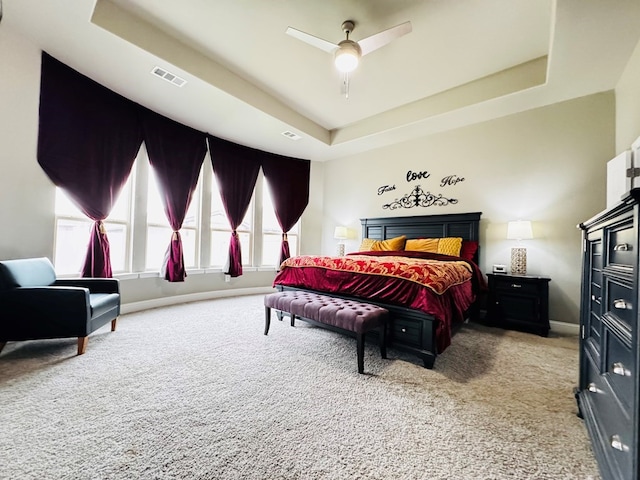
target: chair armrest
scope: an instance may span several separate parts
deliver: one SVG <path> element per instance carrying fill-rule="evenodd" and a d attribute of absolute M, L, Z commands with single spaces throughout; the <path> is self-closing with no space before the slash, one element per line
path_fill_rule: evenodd
<path fill-rule="evenodd" d="M 0 318 L 19 320 L 37 316 L 52 322 L 60 321 L 64 323 L 74 318 L 91 319 L 89 290 L 87 288 L 77 287 L 45 286 L 46 287 L 20 287 L 0 292 Z"/>
<path fill-rule="evenodd" d="M 69 279 L 57 279 L 52 286 L 75 287 L 81 287 L 89 289 L 90 293 L 119 293 L 119 279 L 94 278 L 73 278 Z"/>

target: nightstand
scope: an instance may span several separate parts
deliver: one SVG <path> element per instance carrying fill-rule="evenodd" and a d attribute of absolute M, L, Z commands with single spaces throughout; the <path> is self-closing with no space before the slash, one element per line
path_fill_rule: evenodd
<path fill-rule="evenodd" d="M 487 309 L 487 324 L 493 326 L 533 332 L 543 336 L 547 336 L 550 328 L 548 310 L 548 285 L 551 279 L 536 276 L 499 274 L 488 274 L 488 285 L 489 291 Z"/>

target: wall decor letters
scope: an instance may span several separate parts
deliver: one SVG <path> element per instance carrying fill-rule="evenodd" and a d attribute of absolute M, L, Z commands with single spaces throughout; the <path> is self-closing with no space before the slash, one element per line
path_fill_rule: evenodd
<path fill-rule="evenodd" d="M 378 188 L 378 195 L 382 195 L 384 193 L 395 190 L 396 188 L 395 184 L 393 185 L 384 185 Z"/>
<path fill-rule="evenodd" d="M 406 175 L 406 178 L 407 182 L 428 178 L 430 175 L 429 171 L 415 172 L 409 170 Z"/>
<path fill-rule="evenodd" d="M 457 175 L 450 175 L 443 178 L 442 178 L 441 182 L 440 187 L 451 186 L 453 186 L 460 182 L 464 181 L 466 179 L 462 177 L 458 177 Z"/>
<path fill-rule="evenodd" d="M 400 208 L 426 207 L 435 206 L 445 206 L 451 204 L 455 204 L 459 201 L 456 199 L 443 197 L 442 194 L 435 195 L 429 192 L 424 192 L 418 184 L 410 193 L 399 199 L 397 199 L 393 202 L 383 205 L 382 208 L 393 210 Z"/>

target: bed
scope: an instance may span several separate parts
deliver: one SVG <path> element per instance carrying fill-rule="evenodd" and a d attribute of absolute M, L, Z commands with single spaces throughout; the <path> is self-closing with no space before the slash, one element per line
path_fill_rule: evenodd
<path fill-rule="evenodd" d="M 283 264 L 274 281 L 274 286 L 280 290 L 305 290 L 343 298 L 362 300 L 389 309 L 388 346 L 416 354 L 427 368 L 433 368 L 437 356 L 447 348 L 455 332 L 468 318 L 477 316 L 479 311 L 478 299 L 484 288 L 484 278 L 478 267 L 478 248 L 469 261 L 443 255 L 395 252 L 363 252 L 351 253 L 345 257 L 297 257 Z M 479 237 L 480 212 L 457 214 L 371 218 L 361 219 L 363 238 L 382 241 L 404 236 L 408 239 L 459 237 L 467 243 L 477 245 Z M 395 254 L 403 256 L 396 261 L 410 264 L 409 268 L 417 268 L 417 264 L 428 264 L 432 272 L 446 267 L 440 263 L 454 264 L 459 271 L 462 264 L 471 274 L 467 278 L 454 282 L 440 293 L 435 293 L 433 288 L 388 273 Z M 360 268 L 364 265 L 376 265 L 377 261 L 386 263 L 376 266 L 387 273 L 382 276 L 377 276 L 368 271 L 364 275 L 355 270 L 350 273 L 336 271 L 333 265 L 358 263 Z"/>

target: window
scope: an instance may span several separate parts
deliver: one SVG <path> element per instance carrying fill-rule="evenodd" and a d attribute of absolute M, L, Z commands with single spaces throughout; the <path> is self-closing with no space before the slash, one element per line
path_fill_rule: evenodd
<path fill-rule="evenodd" d="M 224 208 L 215 176 L 212 176 L 211 211 L 211 226 L 210 265 L 213 267 L 222 267 L 227 264 L 231 232 L 231 228 Z M 237 229 L 237 232 L 241 243 L 242 261 L 243 266 L 248 266 L 252 265 L 251 235 L 252 231 L 254 210 L 254 197 L 251 202 L 243 220 Z"/>
<path fill-rule="evenodd" d="M 55 207 L 55 232 L 54 263 L 57 274 L 79 274 L 86 256 L 93 221 L 88 218 L 71 200 L 61 188 L 56 188 Z M 112 270 L 115 274 L 129 271 L 128 250 L 130 226 L 131 194 L 132 174 L 122 190 L 108 218 L 103 222 L 107 232 L 110 246 Z"/>
<path fill-rule="evenodd" d="M 160 192 L 160 188 L 153 168 L 149 168 L 148 181 L 147 210 L 147 225 L 146 270 L 159 270 L 162 266 L 168 248 L 171 240 L 173 231 L 166 216 Z M 201 190 L 198 185 L 193 195 L 192 200 L 185 217 L 180 233 L 182 239 L 185 268 L 195 268 L 198 264 L 198 238 L 200 195 Z"/>
<path fill-rule="evenodd" d="M 114 275 L 131 272 L 160 271 L 171 239 L 172 230 L 166 217 L 157 182 L 143 146 L 132 170 L 132 174 L 125 185 L 110 215 L 104 222 L 110 242 L 112 269 Z M 218 269 L 227 265 L 231 230 L 220 196 L 215 176 L 210 169 L 203 168 L 198 184 L 181 230 L 185 265 L 188 269 L 212 267 Z M 238 228 L 242 251 L 242 262 L 245 267 L 259 266 L 272 267 L 279 263 L 281 240 L 281 229 L 276 219 L 267 183 L 260 173 L 252 200 L 244 219 Z M 78 275 L 83 264 L 93 223 L 80 211 L 61 189 L 56 189 L 54 262 L 58 275 Z M 291 256 L 299 253 L 300 221 L 288 233 Z M 253 230 L 262 226 L 261 234 L 255 235 Z M 211 188 L 201 188 L 204 179 Z M 136 189 L 147 194 L 133 195 Z M 208 208 L 202 206 L 210 205 L 210 217 Z"/>
<path fill-rule="evenodd" d="M 277 220 L 268 185 L 263 176 L 262 201 L 262 258 L 261 265 L 266 266 L 275 266 L 279 265 L 280 254 L 282 239 L 282 230 Z M 300 221 L 298 221 L 288 233 L 288 239 L 291 257 L 298 254 L 298 245 Z"/>

